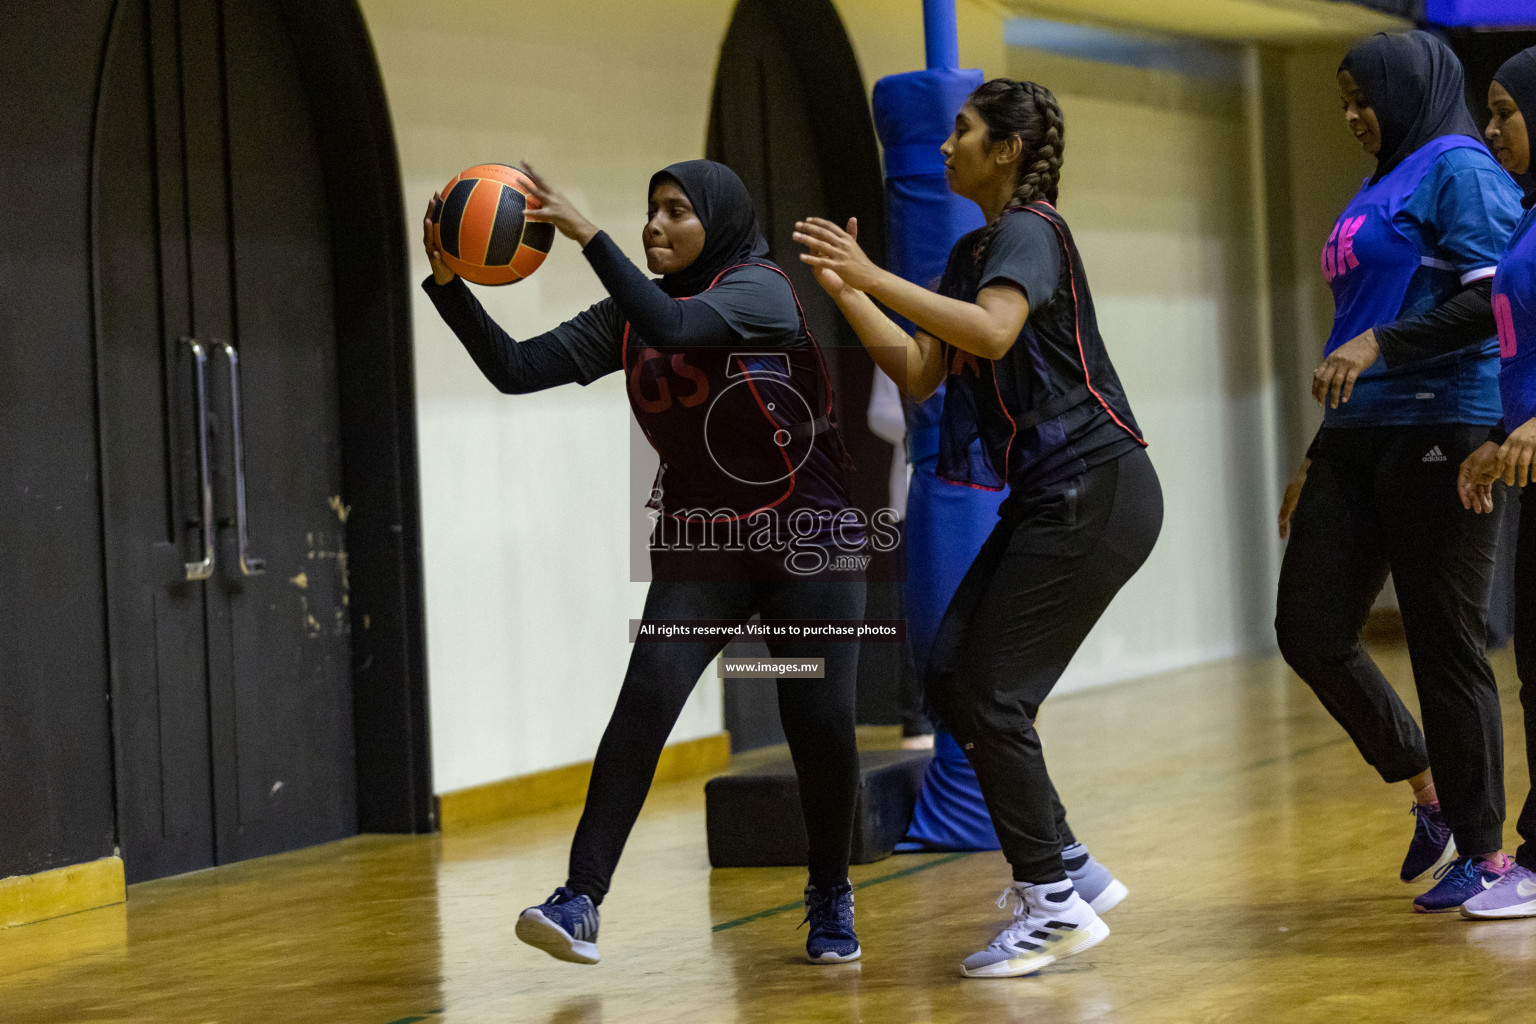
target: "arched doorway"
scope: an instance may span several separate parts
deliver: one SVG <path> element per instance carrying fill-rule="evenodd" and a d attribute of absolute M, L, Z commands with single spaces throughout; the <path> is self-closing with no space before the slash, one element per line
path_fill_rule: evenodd
<path fill-rule="evenodd" d="M 31 333 L 27 346 L 7 346 L 7 380 L 47 380 L 48 387 L 18 387 L 12 407 L 27 427 L 7 468 L 20 493 L 48 491 L 56 479 L 88 492 L 49 510 L 67 529 L 45 559 L 13 563 L 12 588 L 67 629 L 56 635 L 7 614 L 0 639 L 7 650 L 29 649 L 6 680 L 18 702 L 5 723 L 25 756 L 0 758 L 0 789 L 19 795 L 0 857 L 10 874 L 122 853 L 130 882 L 370 831 L 431 828 L 407 280 L 399 180 L 383 92 L 361 15 L 349 0 L 104 0 L 89 7 L 56 1 L 34 5 L 3 37 L 8 97 L 37 121 L 29 136 L 4 132 L 6 163 L 44 181 L 59 230 L 42 264 L 59 284 L 14 297 L 10 311 Z M 46 537 L 39 503 L 0 502 L 0 533 Z M 7 256 L 22 260 L 36 233 L 10 232 Z"/>
<path fill-rule="evenodd" d="M 868 513 L 886 505 L 891 446 L 871 433 L 866 420 L 874 364 L 797 254 L 800 248 L 791 241 L 795 220 L 814 214 L 841 222 L 858 217 L 861 243 L 875 261 L 884 262 L 886 221 L 880 155 L 864 83 L 850 41 L 830 0 L 740 0 L 725 38 L 716 75 L 706 154 L 736 170 L 752 194 L 773 257 L 794 281 L 812 330 L 826 352 L 838 399 L 838 417 L 849 449 L 860 469 L 851 480 L 853 503 Z M 860 721 L 896 721 L 903 644 L 865 644 L 860 656 Z M 737 682 L 726 689 L 726 724 L 736 750 L 782 741 L 772 688 Z M 868 617 L 895 617 L 896 586 L 871 583 Z M 900 551 L 877 556 L 869 571 L 873 580 L 898 578 Z"/>
<path fill-rule="evenodd" d="M 371 829 L 420 830 L 431 826 L 425 742 L 409 337 L 406 326 L 399 184 L 378 75 L 359 13 L 350 2 L 119 0 L 105 45 L 92 144 L 92 229 L 106 584 L 119 842 L 130 881 L 301 847 Z"/>

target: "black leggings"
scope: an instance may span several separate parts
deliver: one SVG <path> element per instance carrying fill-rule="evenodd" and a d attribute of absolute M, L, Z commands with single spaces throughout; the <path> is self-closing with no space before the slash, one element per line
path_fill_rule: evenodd
<path fill-rule="evenodd" d="M 635 643 L 618 700 L 597 751 L 585 807 L 572 844 L 567 886 L 601 904 L 628 837 L 649 790 L 660 753 L 695 683 L 724 646 L 724 641 Z M 824 658 L 824 679 L 788 679 L 777 682 L 780 715 L 796 771 L 807 834 L 810 881 L 821 889 L 846 881 L 858 779 L 854 713 L 858 643 L 815 640 L 805 642 L 769 641 L 768 648 L 775 658 Z M 767 579 L 748 571 L 734 580 L 707 581 L 669 580 L 657 562 L 666 556 L 653 552 L 656 579 L 649 587 L 642 620 L 747 620 L 755 611 L 764 619 L 861 619 L 866 608 L 863 580 Z"/>
<path fill-rule="evenodd" d="M 1455 485 L 1461 461 L 1487 437 L 1487 427 L 1447 425 L 1323 429 L 1295 512 L 1280 575 L 1276 627 L 1281 654 L 1354 741 L 1367 762 L 1389 783 L 1406 780 L 1431 767 L 1444 816 L 1462 853 L 1473 856 L 1501 849 L 1504 811 L 1502 731 L 1496 682 L 1485 655 L 1486 614 L 1504 496 L 1502 487 L 1495 487 L 1496 513 L 1481 516 L 1461 508 Z M 1361 644 L 1359 633 L 1390 569 L 1397 593 L 1423 719 L 1422 731 Z"/>
<path fill-rule="evenodd" d="M 1047 772 L 1034 722 L 1041 704 L 1113 597 L 1149 556 L 1161 527 L 1163 508 L 1158 478 L 1145 452 L 1139 448 L 1062 483 L 1011 497 L 954 595 L 939 626 L 928 673 L 930 698 L 973 764 L 1003 850 L 1018 882 L 1047 883 L 1066 878 L 1060 851 L 1071 835 L 1065 829 L 1065 812 Z"/>

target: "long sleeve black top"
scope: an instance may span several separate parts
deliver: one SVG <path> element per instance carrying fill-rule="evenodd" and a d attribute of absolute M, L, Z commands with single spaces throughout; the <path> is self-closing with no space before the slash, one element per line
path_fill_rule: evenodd
<path fill-rule="evenodd" d="M 546 333 L 519 342 L 496 324 L 461 278 L 439 286 L 431 276 L 423 282 L 423 289 L 488 380 L 505 394 L 523 394 L 573 382 L 585 385 L 622 366 L 621 344 L 626 321 L 649 343 L 677 347 L 732 345 L 745 341 L 783 344 L 793 339 L 799 320 L 788 312 L 796 307 L 784 301 L 790 285 L 775 270 L 750 266 L 730 275 L 717 287 L 690 300 L 670 297 L 627 259 L 605 232 L 598 232 L 582 252 L 611 296 Z"/>

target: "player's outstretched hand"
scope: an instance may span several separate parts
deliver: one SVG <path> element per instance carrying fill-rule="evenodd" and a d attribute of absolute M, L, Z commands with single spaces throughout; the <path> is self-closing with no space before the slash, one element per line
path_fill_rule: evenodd
<path fill-rule="evenodd" d="M 874 284 L 880 271 L 862 250 L 857 241 L 857 219 L 851 217 L 845 229 L 826 219 L 813 217 L 796 223 L 792 239 L 806 248 L 807 252 L 801 254 L 800 259 L 817 271 L 819 280 L 830 291 L 829 282 L 834 279 L 846 286 L 862 291 L 868 291 Z M 832 278 L 822 282 L 823 271 L 831 271 Z"/>
<path fill-rule="evenodd" d="M 552 223 L 562 234 L 584 247 L 600 230 L 586 218 L 566 196 L 555 188 L 526 161 L 519 166 L 535 187 L 524 215 L 531 222 Z"/>
<path fill-rule="evenodd" d="M 1458 473 L 1457 486 L 1458 495 L 1464 508 L 1479 514 L 1491 513 L 1493 509 L 1492 484 L 1501 475 L 1502 469 L 1499 445 L 1489 440 L 1468 456 L 1461 465 Z"/>
<path fill-rule="evenodd" d="M 1314 372 L 1311 390 L 1313 398 L 1320 404 L 1336 408 L 1350 399 L 1353 387 L 1359 375 L 1376 362 L 1381 350 L 1372 330 L 1368 330 L 1330 353 Z"/>
<path fill-rule="evenodd" d="M 445 263 L 438 248 L 433 227 L 433 216 L 441 205 L 441 196 L 435 192 L 429 204 L 423 223 L 423 243 L 432 271 L 435 283 L 439 285 L 447 285 L 456 275 Z"/>

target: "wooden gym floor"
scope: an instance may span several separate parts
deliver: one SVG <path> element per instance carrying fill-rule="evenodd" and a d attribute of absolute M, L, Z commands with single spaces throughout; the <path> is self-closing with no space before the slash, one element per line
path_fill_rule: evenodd
<path fill-rule="evenodd" d="M 1131 897 L 1106 917 L 1114 933 L 1098 948 L 1027 979 L 962 980 L 956 963 L 986 942 L 1003 914 L 992 905 L 1009 877 L 999 854 L 899 856 L 854 869 L 863 962 L 826 968 L 802 963 L 798 869 L 709 870 L 705 852 L 702 785 L 694 779 L 654 791 L 604 907 L 600 966 L 564 965 L 514 939 L 515 915 L 562 881 L 574 807 L 442 838 L 360 837 L 328 846 L 132 887 L 128 904 L 0 932 L 0 1022 L 75 1022 L 351 1024 L 596 1024 L 860 1021 L 1181 1023 L 1536 1021 L 1536 921 L 1469 923 L 1456 916 L 1415 916 L 1396 871 L 1412 826 L 1405 787 L 1385 788 L 1303 686 L 1275 658 L 1226 662 L 1048 701 L 1041 732 L 1079 837 L 1130 886 Z M 1495 656 L 1504 695 L 1511 827 L 1526 785 L 1512 657 Z M 1393 647 L 1380 652 L 1389 677 L 1408 679 L 1405 653 Z M 890 743 L 889 730 L 865 738 Z"/>

